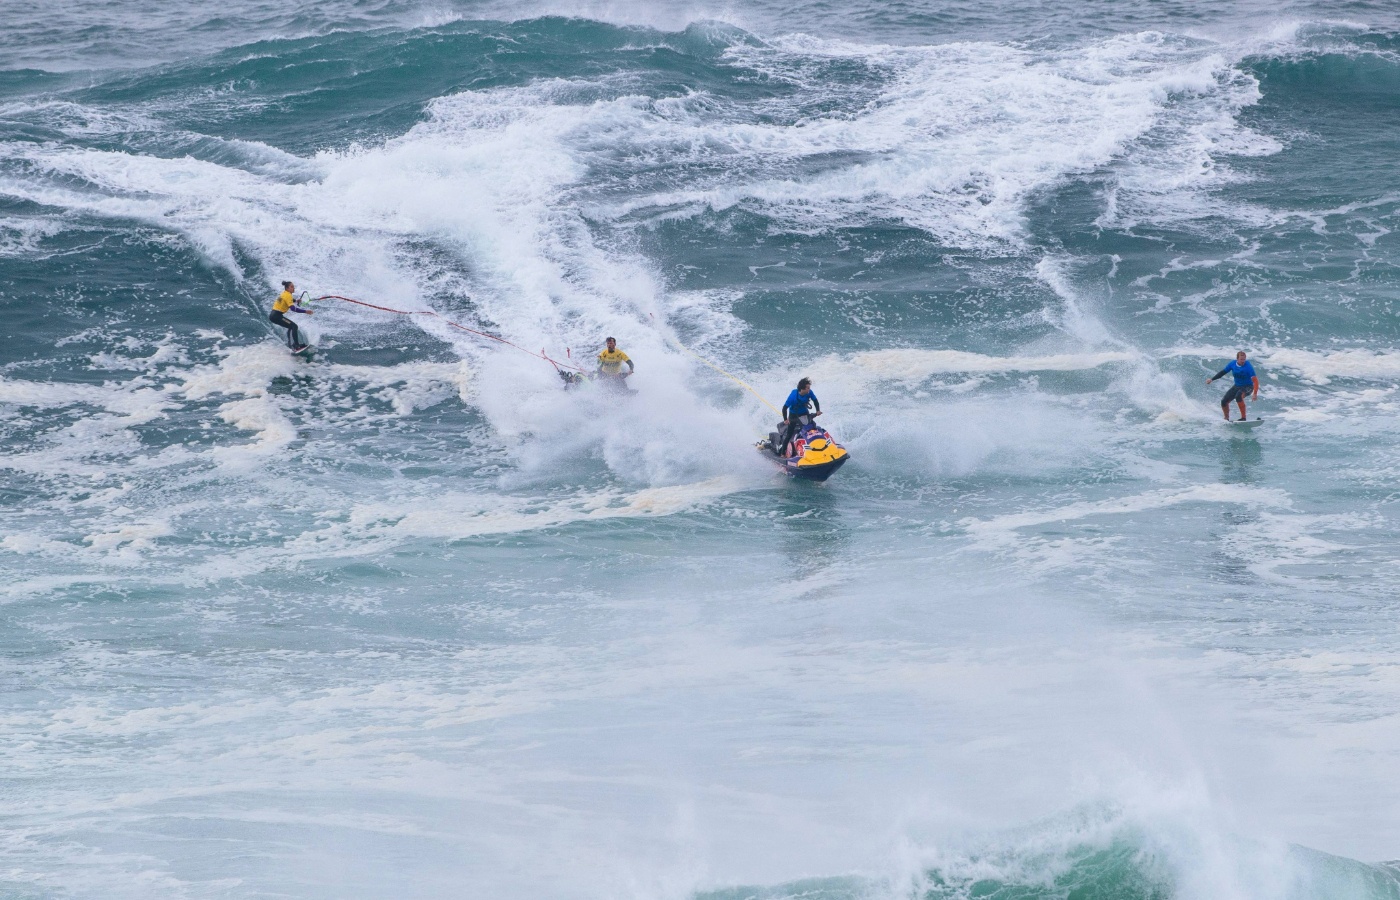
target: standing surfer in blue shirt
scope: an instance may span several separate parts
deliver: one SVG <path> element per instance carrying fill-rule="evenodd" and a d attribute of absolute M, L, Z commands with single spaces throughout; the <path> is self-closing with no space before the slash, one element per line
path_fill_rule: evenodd
<path fill-rule="evenodd" d="M 801 426 L 810 422 L 811 418 L 821 414 L 820 403 L 811 389 L 811 379 L 804 377 L 799 380 L 796 388 L 789 395 L 782 409 L 785 426 L 781 447 L 777 452 L 778 456 L 785 457 L 789 445 Z M 809 412 L 809 405 L 815 407 L 815 412 Z"/>
<path fill-rule="evenodd" d="M 1244 351 L 1238 351 L 1235 360 L 1231 361 L 1219 372 L 1207 380 L 1207 385 L 1227 374 L 1232 374 L 1234 384 L 1222 399 L 1221 406 L 1225 421 L 1230 421 L 1229 403 L 1233 400 L 1238 404 L 1241 422 L 1247 420 L 1246 403 L 1246 395 L 1252 393 L 1251 399 L 1257 399 L 1259 384 L 1257 376 L 1252 363 L 1248 362 Z"/>

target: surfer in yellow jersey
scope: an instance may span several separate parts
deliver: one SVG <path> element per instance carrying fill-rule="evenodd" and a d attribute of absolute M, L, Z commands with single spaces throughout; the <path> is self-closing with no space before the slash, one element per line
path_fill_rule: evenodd
<path fill-rule="evenodd" d="M 606 349 L 598 354 L 598 362 L 597 374 L 606 383 L 620 389 L 627 390 L 625 381 L 635 370 L 634 365 L 626 353 L 618 349 L 616 339 L 609 336 L 606 340 Z M 622 367 L 625 362 L 628 371 L 623 372 Z"/>
<path fill-rule="evenodd" d="M 287 330 L 286 339 L 288 346 L 294 353 L 304 350 L 308 345 L 302 341 L 298 326 L 284 315 L 289 312 L 311 315 L 313 310 L 299 306 L 294 295 L 296 285 L 289 281 L 282 282 L 283 290 L 274 303 L 269 318 L 272 323 Z"/>

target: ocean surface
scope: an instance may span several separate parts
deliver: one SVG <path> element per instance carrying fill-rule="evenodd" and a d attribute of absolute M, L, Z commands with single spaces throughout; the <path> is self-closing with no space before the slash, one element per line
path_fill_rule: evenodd
<path fill-rule="evenodd" d="M 68 0 L 0 10 L 0 898 L 466 898 L 532 900 L 1400 900 L 1400 784 L 1400 12 L 1392 3 L 1235 0 L 493 2 Z M 753 450 L 789 389 L 806 374 L 851 462 L 825 485 L 790 482 Z M 318 348 L 295 360 L 265 317 L 281 280 L 418 316 L 321 299 L 303 322 Z M 587 366 L 610 334 L 636 362 L 635 398 L 564 389 L 549 362 Z M 1252 433 L 1224 427 L 1210 377 L 1243 348 L 1262 376 Z M 450 327 L 449 321 L 503 337 L 528 353 Z"/>

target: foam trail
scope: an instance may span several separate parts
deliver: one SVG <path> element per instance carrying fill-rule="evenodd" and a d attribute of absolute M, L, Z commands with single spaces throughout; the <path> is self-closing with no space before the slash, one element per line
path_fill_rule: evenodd
<path fill-rule="evenodd" d="M 1020 529 L 1102 515 L 1121 515 L 1146 510 L 1159 509 L 1184 503 L 1206 502 L 1215 503 L 1238 503 L 1267 506 L 1286 506 L 1289 502 L 1285 493 L 1276 490 L 1226 485 L 1196 486 L 1184 489 L 1154 491 L 1132 497 L 1078 503 L 1052 510 L 1001 516 L 986 520 L 966 519 L 960 523 L 971 533 L 981 536 L 993 537 L 1012 533 Z"/>
<path fill-rule="evenodd" d="M 733 47 L 731 54 L 770 76 L 806 82 L 802 64 L 827 59 L 856 60 L 894 72 L 879 96 L 853 117 L 813 117 L 797 128 L 736 123 L 714 137 L 744 177 L 629 201 L 615 212 L 627 216 L 649 208 L 671 217 L 676 210 L 751 207 L 795 229 L 849 227 L 891 218 L 928 232 L 949 245 L 988 249 L 1026 243 L 1025 205 L 1035 191 L 1123 159 L 1133 173 L 1116 184 L 1117 204 L 1143 206 L 1141 214 L 1181 215 L 1181 197 L 1196 196 L 1230 178 L 1220 152 L 1272 154 L 1281 147 L 1241 126 L 1235 116 L 1259 98 L 1256 80 L 1238 70 L 1228 56 L 1166 41 L 1159 34 L 1126 35 L 1062 52 L 1041 53 L 985 43 L 902 48 L 802 39 L 785 41 L 772 48 Z M 842 153 L 853 158 L 848 165 L 825 166 L 809 177 L 763 177 L 764 168 L 784 168 Z M 663 121 L 648 130 L 655 146 L 684 145 L 685 135 Z M 1015 97 L 1015 116 L 1001 114 L 1005 97 Z M 1166 137 L 1165 143 L 1144 144 L 1148 135 Z M 1248 43 L 1230 51 L 1241 56 L 1251 51 Z M 1164 102 L 1173 95 L 1185 98 L 1181 104 Z"/>

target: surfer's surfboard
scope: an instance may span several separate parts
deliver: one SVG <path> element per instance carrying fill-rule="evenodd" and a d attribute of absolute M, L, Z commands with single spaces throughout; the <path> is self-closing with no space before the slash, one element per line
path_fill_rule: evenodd
<path fill-rule="evenodd" d="M 1256 418 L 1257 419 L 1239 420 L 1233 420 L 1225 424 L 1229 428 L 1237 430 L 1251 430 L 1262 424 L 1263 420 Z"/>
<path fill-rule="evenodd" d="M 314 351 L 314 347 L 308 344 L 300 349 L 290 351 L 293 356 L 296 357 L 309 360 L 312 356 Z"/>

